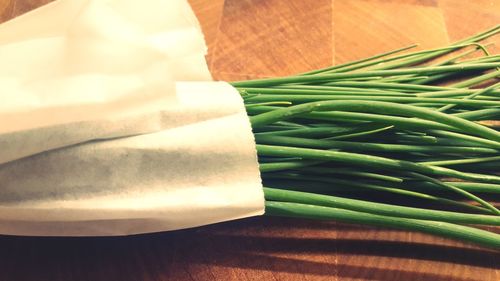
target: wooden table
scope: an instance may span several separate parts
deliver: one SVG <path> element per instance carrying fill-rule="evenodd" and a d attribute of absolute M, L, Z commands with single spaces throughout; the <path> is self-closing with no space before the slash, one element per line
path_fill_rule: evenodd
<path fill-rule="evenodd" d="M 174 232 L 118 238 L 32 238 L 0 236 L 0 280 L 93 280 L 300 280 L 469 280 L 500 281 L 500 254 L 461 243 L 412 232 L 360 227 L 334 223 L 289 219 L 252 218 L 245 220 Z M 418 42 L 423 47 L 440 46 L 500 23 L 500 0 L 279 0 L 190 0 L 202 24 L 209 47 L 208 62 L 214 77 L 221 80 L 233 80 L 290 74 L 344 62 Z M 50 1 L 46 0 L 0 0 L 0 21 L 4 21 Z"/>

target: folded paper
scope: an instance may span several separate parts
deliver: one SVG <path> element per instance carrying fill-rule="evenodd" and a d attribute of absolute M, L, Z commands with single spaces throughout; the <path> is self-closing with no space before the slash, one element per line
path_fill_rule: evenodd
<path fill-rule="evenodd" d="M 123 235 L 179 229 L 263 214 L 264 201 L 253 136 L 241 97 L 233 87 L 223 82 L 209 82 L 210 76 L 203 56 L 206 49 L 197 21 L 185 0 L 59 0 L 0 26 L 0 156 L 0 233 L 19 235 L 78 236 Z"/>
<path fill-rule="evenodd" d="M 234 88 L 223 82 L 178 82 L 177 86 L 179 102 L 163 111 L 160 118 L 168 129 L 155 133 L 103 141 L 96 141 L 48 152 L 0 165 L 0 233 L 32 235 L 120 235 L 168 230 L 190 227 L 262 214 L 264 202 L 253 137 L 241 99 Z M 33 222 L 32 227 L 27 223 Z"/>
<path fill-rule="evenodd" d="M 158 118 L 146 118 L 154 115 L 167 103 L 175 102 L 175 91 L 174 80 L 211 80 L 204 58 L 206 48 L 200 28 L 186 1 L 150 0 L 146 2 L 127 0 L 59 0 L 0 26 L 0 117 L 0 164 L 41 152 L 94 139 L 105 139 L 157 131 L 161 129 Z"/>

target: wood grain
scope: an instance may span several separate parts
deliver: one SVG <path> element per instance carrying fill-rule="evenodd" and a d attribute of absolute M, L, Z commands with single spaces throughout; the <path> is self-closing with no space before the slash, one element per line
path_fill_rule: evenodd
<path fill-rule="evenodd" d="M 208 47 L 208 52 L 206 57 L 207 61 L 212 61 L 211 57 L 215 49 L 224 5 L 224 0 L 213 0 L 209 1 L 205 0 L 189 0 L 189 4 L 190 3 L 198 18 L 202 28 L 205 36 L 205 40 Z"/>
<path fill-rule="evenodd" d="M 436 1 L 422 1 L 421 5 L 416 5 L 414 1 L 356 0 L 335 1 L 333 21 L 335 25 L 335 58 L 337 63 L 341 63 L 362 58 L 417 43 L 424 49 L 447 45 L 448 39 L 444 20 Z"/>
<path fill-rule="evenodd" d="M 499 13 L 500 9 L 500 1 L 480 0 L 470 1 L 439 0 L 439 6 L 444 16 L 450 40 L 455 41 L 473 35 L 479 30 L 484 30 L 500 23 Z M 500 40 L 499 35 L 495 37 L 487 40 L 484 42 L 492 42 L 496 44 L 489 48 L 492 52 L 499 53 L 500 49 Z"/>
<path fill-rule="evenodd" d="M 229 80 L 253 78 L 265 76 L 285 75 L 331 65 L 333 59 L 331 17 L 331 1 L 327 0 L 309 1 L 296 0 L 292 1 L 282 0 L 271 0 L 267 1 L 255 0 L 248 1 L 226 1 L 216 48 L 213 59 L 210 63 L 211 69 L 216 79 Z"/>
<path fill-rule="evenodd" d="M 0 236 L 0 281 L 33 280 L 220 280 L 379 280 L 500 281 L 500 254 L 461 243 L 412 232 L 370 228 L 327 222 L 272 218 L 252 218 L 244 220 L 179 231 L 119 238 L 35 238 Z M 256 0 L 190 0 L 201 23 L 209 46 L 208 64 L 216 79 L 235 80 L 255 77 L 284 75 L 308 70 L 393 49 L 417 42 L 426 47 L 442 45 L 500 23 L 500 0 L 320 0 L 316 1 Z M 0 21 L 4 21 L 48 2 L 48 0 L 0 0 Z"/>

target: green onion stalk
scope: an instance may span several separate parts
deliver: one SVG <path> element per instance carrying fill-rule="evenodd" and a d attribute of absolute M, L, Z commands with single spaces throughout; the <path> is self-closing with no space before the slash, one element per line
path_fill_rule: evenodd
<path fill-rule="evenodd" d="M 489 54 L 488 47 L 480 42 L 500 33 L 500 25 L 484 32 L 442 48 L 410 52 L 414 45 L 364 59 L 292 76 L 233 82 L 243 98 L 255 137 L 266 202 L 266 215 L 326 220 L 416 231 L 442 236 L 500 250 L 500 212 L 497 207 L 500 192 L 500 55 Z"/>

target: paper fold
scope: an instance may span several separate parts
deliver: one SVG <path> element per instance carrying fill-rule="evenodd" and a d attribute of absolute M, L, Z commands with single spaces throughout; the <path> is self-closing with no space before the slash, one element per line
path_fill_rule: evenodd
<path fill-rule="evenodd" d="M 2 187 L 0 194 L 0 221 L 9 221 L 8 225 L 0 223 L 0 232 L 10 234 L 43 235 L 119 235 L 184 228 L 263 214 L 263 195 L 258 168 L 253 137 L 241 99 L 235 89 L 223 82 L 181 82 L 176 84 L 179 103 L 164 110 L 160 117 L 168 129 L 155 133 L 113 140 L 97 141 L 61 149 L 0 165 L 0 180 Z M 22 234 L 16 226 L 30 221 L 51 226 L 55 228 L 31 228 Z M 82 229 L 87 222 L 113 221 L 113 229 L 106 227 L 98 228 L 90 222 L 92 229 Z M 143 224 L 145 219 L 163 223 L 148 226 L 147 230 L 135 227 L 134 224 Z M 78 231 L 70 228 L 61 233 L 61 229 L 69 222 L 79 226 Z"/>
<path fill-rule="evenodd" d="M 165 104 L 175 102 L 175 80 L 210 80 L 211 76 L 204 60 L 206 49 L 200 28 L 186 1 L 149 0 L 145 3 L 131 0 L 59 0 L 0 26 L 0 101 L 0 120 L 16 120 L 16 122 L 0 122 L 0 164 L 37 153 L 96 139 L 103 139 L 159 131 L 161 127 L 158 120 L 145 118 L 155 113 Z M 80 130 L 80 126 L 91 130 Z M 44 139 L 43 146 L 38 139 Z"/>
<path fill-rule="evenodd" d="M 179 229 L 263 214 L 264 201 L 253 136 L 241 97 L 233 87 L 223 82 L 212 82 L 204 58 L 206 48 L 198 23 L 185 0 L 59 0 L 0 26 L 0 100 L 5 101 L 0 108 L 0 233 L 20 235 L 76 236 L 123 235 Z"/>

